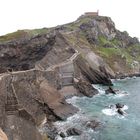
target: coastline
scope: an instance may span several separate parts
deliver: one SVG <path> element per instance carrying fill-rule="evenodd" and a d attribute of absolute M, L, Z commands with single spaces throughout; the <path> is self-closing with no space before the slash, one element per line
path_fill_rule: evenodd
<path fill-rule="evenodd" d="M 92 133 L 97 133 L 99 131 L 105 128 L 106 122 L 100 122 L 99 118 L 97 117 L 93 118 L 94 114 L 91 118 L 85 111 L 84 113 L 81 109 L 75 114 L 74 115 L 67 118 L 69 120 L 62 122 L 61 121 L 54 123 L 58 125 L 57 126 L 59 130 L 59 135 L 62 131 L 66 136 L 66 129 L 68 129 L 70 127 L 74 127 L 79 129 L 85 132 L 83 132 L 83 133 L 79 138 L 81 137 L 81 138 L 85 135 L 88 137 L 87 138 L 83 140 L 88 140 L 89 137 L 90 140 L 90 136 L 88 136 L 89 135 L 93 135 Z M 105 90 L 103 91 L 102 91 L 98 94 L 92 97 L 93 98 L 83 97 L 78 97 L 74 96 L 68 99 L 67 99 L 69 104 L 70 102 L 73 105 L 79 108 L 79 104 L 78 106 L 74 104 L 78 101 L 77 100 L 82 103 L 83 101 L 88 102 L 88 101 L 92 102 L 92 100 L 96 100 L 95 101 L 99 98 L 104 96 L 109 99 L 120 99 L 124 100 L 122 99 L 128 96 L 125 96 L 125 92 L 123 93 L 119 93 L 122 95 L 110 95 L 110 96 L 105 94 Z M 108 118 L 113 116 L 118 119 L 123 120 L 124 118 L 124 121 L 126 116 L 121 116 L 116 112 L 116 108 L 115 110 L 108 109 L 106 105 L 106 107 L 104 106 L 100 113 L 102 113 L 106 116 L 108 116 Z M 97 131 L 93 130 L 91 131 L 91 129 L 89 131 L 88 127 L 82 125 L 95 119 L 97 121 L 99 121 L 101 125 L 96 127 L 98 128 L 95 130 Z M 70 124 L 75 122 L 77 124 L 78 122 L 79 121 L 79 126 L 81 127 L 77 127 L 78 125 L 70 125 Z M 125 110 L 129 109 L 127 105 L 125 105 L 124 107 L 124 111 Z M 70 136 L 70 138 L 76 138 L 75 136 Z M 61 140 L 59 136 L 57 140 Z M 69 137 L 64 137 L 67 139 L 65 140 L 69 139 Z M 123 95 L 124 93 L 124 96 L 120 96 Z M 85 129 L 83 128 L 82 127 L 85 127 Z M 90 133 L 90 131 L 93 132 L 91 133 Z M 77 139 L 79 140 L 78 138 L 77 136 Z M 100 104 L 99 106 L 101 106 Z"/>
<path fill-rule="evenodd" d="M 140 77 L 140 73 L 132 73 L 130 74 L 123 74 L 117 75 L 116 74 L 115 79 L 123 79 L 128 77 L 132 78 L 133 77 Z"/>

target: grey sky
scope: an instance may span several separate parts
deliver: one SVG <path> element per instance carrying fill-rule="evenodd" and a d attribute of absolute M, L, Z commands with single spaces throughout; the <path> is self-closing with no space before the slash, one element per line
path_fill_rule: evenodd
<path fill-rule="evenodd" d="M 15 31 L 19 29 L 30 29 L 48 27 L 54 26 L 70 22 L 76 20 L 79 16 L 85 12 L 92 11 L 97 11 L 99 8 L 99 13 L 100 15 L 109 16 L 112 18 L 115 23 L 117 28 L 122 31 L 126 30 L 131 36 L 135 36 L 139 38 L 140 38 L 140 30 L 139 32 L 140 21 L 139 16 L 140 10 L 139 5 L 140 7 L 140 1 L 138 0 L 0 0 L 0 35 Z"/>

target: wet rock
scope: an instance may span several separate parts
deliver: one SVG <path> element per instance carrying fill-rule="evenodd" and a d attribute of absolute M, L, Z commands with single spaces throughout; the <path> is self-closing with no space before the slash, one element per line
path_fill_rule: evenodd
<path fill-rule="evenodd" d="M 53 125 L 46 123 L 43 128 L 45 130 L 45 134 L 46 132 L 49 139 L 50 138 L 52 140 L 54 140 L 57 135 L 57 131 L 55 127 Z"/>
<path fill-rule="evenodd" d="M 62 138 L 65 138 L 66 136 L 64 132 L 61 132 L 60 135 Z"/>
<path fill-rule="evenodd" d="M 101 122 L 94 120 L 87 122 L 86 126 L 94 130 L 98 130 L 101 126 Z"/>
<path fill-rule="evenodd" d="M 109 93 L 117 94 L 115 90 L 111 87 L 109 86 L 110 87 L 106 90 L 105 91 L 106 94 L 111 94 Z"/>
<path fill-rule="evenodd" d="M 82 133 L 82 131 L 75 128 L 69 128 L 66 132 L 68 136 L 79 135 L 83 134 Z"/>
<path fill-rule="evenodd" d="M 124 110 L 123 112 L 120 108 L 116 111 L 121 115 L 124 115 Z"/>
<path fill-rule="evenodd" d="M 123 108 L 125 106 L 123 105 L 124 104 L 118 103 L 116 104 L 116 108 Z"/>

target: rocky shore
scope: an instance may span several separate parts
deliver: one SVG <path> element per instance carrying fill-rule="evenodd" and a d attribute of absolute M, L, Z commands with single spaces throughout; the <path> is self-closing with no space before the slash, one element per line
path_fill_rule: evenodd
<path fill-rule="evenodd" d="M 49 29 L 41 29 L 42 33 L 33 34 L 31 31 L 21 31 L 0 37 L 0 106 L 0 128 L 4 131 L 8 138 L 8 140 L 39 140 L 54 139 L 56 134 L 53 126 L 53 122 L 66 120 L 70 116 L 76 113 L 78 109 L 65 101 L 66 99 L 75 96 L 83 96 L 92 97 L 99 93 L 91 84 L 101 84 L 110 86 L 112 85 L 111 78 L 122 78 L 126 76 L 139 76 L 140 62 L 139 58 L 140 50 L 140 44 L 137 38 L 132 38 L 125 32 L 121 32 L 116 29 L 114 23 L 109 17 L 93 16 L 87 16 L 89 17 L 82 16 L 72 23 L 59 26 Z M 67 134 L 69 135 L 76 133 L 80 134 L 80 130 L 70 129 Z M 93 122 L 87 126 L 94 127 L 95 122 Z M 17 37 L 14 35 L 20 32 Z"/>

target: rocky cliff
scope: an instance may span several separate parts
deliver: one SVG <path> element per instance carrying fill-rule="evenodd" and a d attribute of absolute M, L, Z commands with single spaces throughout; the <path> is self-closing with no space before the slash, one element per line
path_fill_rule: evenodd
<path fill-rule="evenodd" d="M 110 85 L 112 84 L 110 78 L 136 74 L 139 74 L 140 64 L 140 44 L 137 38 L 130 37 L 127 32 L 121 32 L 115 28 L 115 25 L 109 17 L 83 15 L 74 22 L 48 29 L 47 28 L 32 30 L 22 30 L 0 37 L 0 93 L 0 126 L 7 135 L 9 140 L 39 140 L 43 139 L 39 130 L 38 130 L 44 121 L 51 126 L 51 122 L 58 120 L 63 120 L 78 111 L 76 108 L 66 102 L 65 98 L 72 95 L 73 91 L 78 96 L 86 96 L 91 97 L 99 92 L 90 84 L 101 84 Z M 42 133 L 43 128 L 41 130 Z"/>
<path fill-rule="evenodd" d="M 113 76 L 120 74 L 130 74 L 139 72 L 139 65 L 140 57 L 139 59 L 140 49 L 140 44 L 137 38 L 133 38 L 128 35 L 127 31 L 121 32 L 115 28 L 115 24 L 113 22 L 110 17 L 95 16 L 91 16 L 83 15 L 73 22 L 68 24 L 63 25 L 48 29 L 44 28 L 39 30 L 23 30 L 0 37 L 0 62 L 1 60 L 0 68 L 0 72 L 2 73 L 8 70 L 14 70 L 14 71 L 31 69 L 37 66 L 42 69 L 47 69 L 49 66 L 60 63 L 64 61 L 70 57 L 74 52 L 74 50 L 78 50 L 84 59 L 88 58 L 88 62 L 90 61 L 90 65 L 95 65 L 89 59 L 91 59 L 91 52 L 99 57 L 93 59 L 98 61 L 96 61 L 97 67 L 101 66 L 105 65 L 104 66 L 109 68 L 109 72 L 112 68 L 110 75 Z M 104 61 L 99 64 L 99 59 Z"/>
<path fill-rule="evenodd" d="M 40 134 L 38 131 L 37 127 L 42 124 L 45 119 L 47 121 L 44 121 L 50 123 L 53 121 L 60 120 L 64 120 L 69 116 L 77 112 L 77 109 L 71 105 L 67 103 L 57 90 L 56 91 L 55 87 L 51 86 L 47 80 L 49 76 L 48 75 L 46 79 L 46 73 L 41 71 L 35 70 L 27 70 L 29 71 L 24 71 L 9 73 L 2 74 L 0 77 L 0 119 L 0 125 L 1 127 L 7 135 L 9 139 L 10 140 L 14 139 L 23 140 L 40 140 L 42 139 Z"/>

